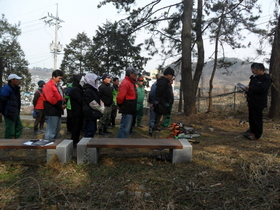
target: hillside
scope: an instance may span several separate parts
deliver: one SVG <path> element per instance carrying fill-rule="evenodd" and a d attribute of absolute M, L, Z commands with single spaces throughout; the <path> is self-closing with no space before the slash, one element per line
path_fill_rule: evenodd
<path fill-rule="evenodd" d="M 215 74 L 214 81 L 214 87 L 219 88 L 217 87 L 221 88 L 229 86 L 230 87 L 234 87 L 235 84 L 239 82 L 246 84 L 248 84 L 250 75 L 251 75 L 251 71 L 250 67 L 251 63 L 245 62 L 239 59 L 234 58 L 230 58 L 227 60 L 233 62 L 235 61 L 236 63 L 227 69 L 223 68 L 221 68 L 217 69 Z M 201 79 L 200 84 L 203 87 L 207 87 L 209 86 L 209 82 L 213 69 L 213 61 L 211 61 L 206 63 L 204 68 L 203 71 Z"/>

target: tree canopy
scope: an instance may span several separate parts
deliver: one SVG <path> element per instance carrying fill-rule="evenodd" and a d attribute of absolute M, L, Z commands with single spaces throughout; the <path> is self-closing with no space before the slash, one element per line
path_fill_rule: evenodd
<path fill-rule="evenodd" d="M 31 75 L 28 70 L 28 63 L 25 59 L 25 55 L 21 48 L 20 44 L 18 43 L 17 38 L 20 34 L 19 24 L 17 25 L 11 25 L 5 17 L 6 16 L 2 15 L 2 19 L 0 19 L 0 68 L 1 86 L 7 83 L 7 79 L 9 74 L 13 73 L 23 77 L 21 84 L 22 89 L 24 92 L 28 92 L 32 89 L 31 79 Z"/>

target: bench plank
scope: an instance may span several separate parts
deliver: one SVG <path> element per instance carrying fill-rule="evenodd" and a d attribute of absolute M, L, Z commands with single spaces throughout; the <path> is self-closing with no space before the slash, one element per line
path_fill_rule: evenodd
<path fill-rule="evenodd" d="M 23 143 L 30 141 L 30 139 L 0 139 L 0 149 L 56 149 L 56 146 L 64 140 L 62 139 L 56 139 L 53 144 L 46 146 L 38 146 L 26 145 Z"/>
<path fill-rule="evenodd" d="M 178 139 L 138 139 L 118 138 L 92 138 L 87 142 L 87 147 L 92 148 L 141 148 L 160 149 L 183 149 L 183 146 Z"/>

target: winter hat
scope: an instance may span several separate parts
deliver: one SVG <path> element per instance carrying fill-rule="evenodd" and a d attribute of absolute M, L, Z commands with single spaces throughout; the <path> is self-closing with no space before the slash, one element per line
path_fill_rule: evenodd
<path fill-rule="evenodd" d="M 174 76 L 174 71 L 171 67 L 167 67 L 164 71 L 164 73 L 163 71 L 164 75 L 170 75 Z"/>
<path fill-rule="evenodd" d="M 137 76 L 138 72 L 132 67 L 128 67 L 126 70 L 126 76 L 130 76 L 130 74 L 136 74 Z"/>
<path fill-rule="evenodd" d="M 144 79 L 144 77 L 140 76 L 140 78 L 139 76 L 137 80 L 140 81 L 140 80 L 143 81 Z"/>
<path fill-rule="evenodd" d="M 38 86 L 41 87 L 46 83 L 42 80 L 41 80 L 39 81 L 38 82 Z"/>

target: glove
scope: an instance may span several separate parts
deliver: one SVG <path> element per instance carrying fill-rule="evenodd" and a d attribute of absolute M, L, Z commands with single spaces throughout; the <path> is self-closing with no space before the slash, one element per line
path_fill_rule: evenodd
<path fill-rule="evenodd" d="M 94 99 L 93 101 L 89 103 L 89 105 L 92 109 L 100 111 L 101 113 L 105 113 L 104 112 L 105 107 L 104 106 L 100 106 Z"/>

